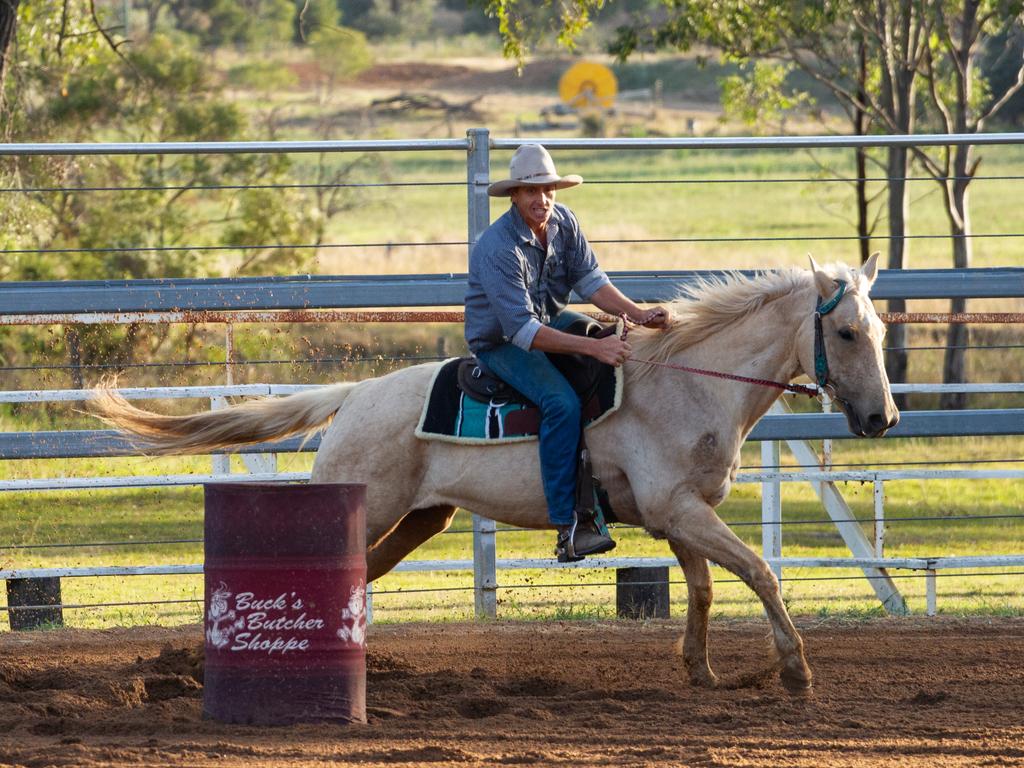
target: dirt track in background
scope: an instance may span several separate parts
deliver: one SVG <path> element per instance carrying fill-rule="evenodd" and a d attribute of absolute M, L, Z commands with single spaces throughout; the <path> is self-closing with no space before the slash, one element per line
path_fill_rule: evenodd
<path fill-rule="evenodd" d="M 202 640 L 200 627 L 0 634 L 0 765 L 53 766 L 138 765 L 413 765 L 814 766 L 1024 766 L 1024 623 L 1019 619 L 939 619 L 805 622 L 802 628 L 815 678 L 814 693 L 803 698 L 786 695 L 774 675 L 759 674 L 768 664 L 765 623 L 713 623 L 711 642 L 712 663 L 726 685 L 713 691 L 692 688 L 683 681 L 682 661 L 672 651 L 681 623 L 532 623 L 396 625 L 371 627 L 368 656 L 368 726 L 315 725 L 263 728 L 224 725 L 201 720 Z"/>

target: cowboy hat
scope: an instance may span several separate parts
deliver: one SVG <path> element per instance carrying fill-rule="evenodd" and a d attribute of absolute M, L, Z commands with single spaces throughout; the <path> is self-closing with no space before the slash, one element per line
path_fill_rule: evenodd
<path fill-rule="evenodd" d="M 553 160 L 545 148 L 538 144 L 524 144 L 517 149 L 511 159 L 509 169 L 510 178 L 495 182 L 488 187 L 488 195 L 498 197 L 506 195 L 514 188 L 526 185 L 535 186 L 551 186 L 559 190 L 583 184 L 582 176 L 576 175 L 558 176 Z"/>

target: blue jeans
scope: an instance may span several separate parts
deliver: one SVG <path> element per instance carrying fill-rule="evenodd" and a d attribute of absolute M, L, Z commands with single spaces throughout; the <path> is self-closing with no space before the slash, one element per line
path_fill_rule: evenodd
<path fill-rule="evenodd" d="M 567 525 L 572 523 L 575 504 L 575 493 L 577 470 L 577 454 L 581 424 L 581 406 L 578 396 L 565 378 L 540 350 L 525 351 L 510 342 L 475 354 L 487 369 L 537 404 L 540 410 L 539 449 L 542 481 L 550 523 L 557 525 Z M 588 319 L 576 312 L 564 311 L 551 320 L 550 327 L 560 331 L 577 319 Z"/>

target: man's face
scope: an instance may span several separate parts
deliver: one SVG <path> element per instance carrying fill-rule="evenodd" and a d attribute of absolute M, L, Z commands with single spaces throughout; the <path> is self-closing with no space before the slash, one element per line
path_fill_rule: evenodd
<path fill-rule="evenodd" d="M 552 212 L 555 199 L 556 190 L 554 186 L 521 186 L 514 189 L 511 193 L 511 200 L 528 226 L 535 231 L 545 229 Z"/>

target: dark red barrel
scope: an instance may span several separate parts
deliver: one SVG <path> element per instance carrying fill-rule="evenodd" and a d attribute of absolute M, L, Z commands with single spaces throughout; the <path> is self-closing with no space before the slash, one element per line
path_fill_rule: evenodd
<path fill-rule="evenodd" d="M 365 635 L 366 631 L 365 484 L 297 484 L 221 483 L 205 485 L 205 659 L 203 716 L 227 723 L 282 724 L 310 721 L 365 722 Z"/>

